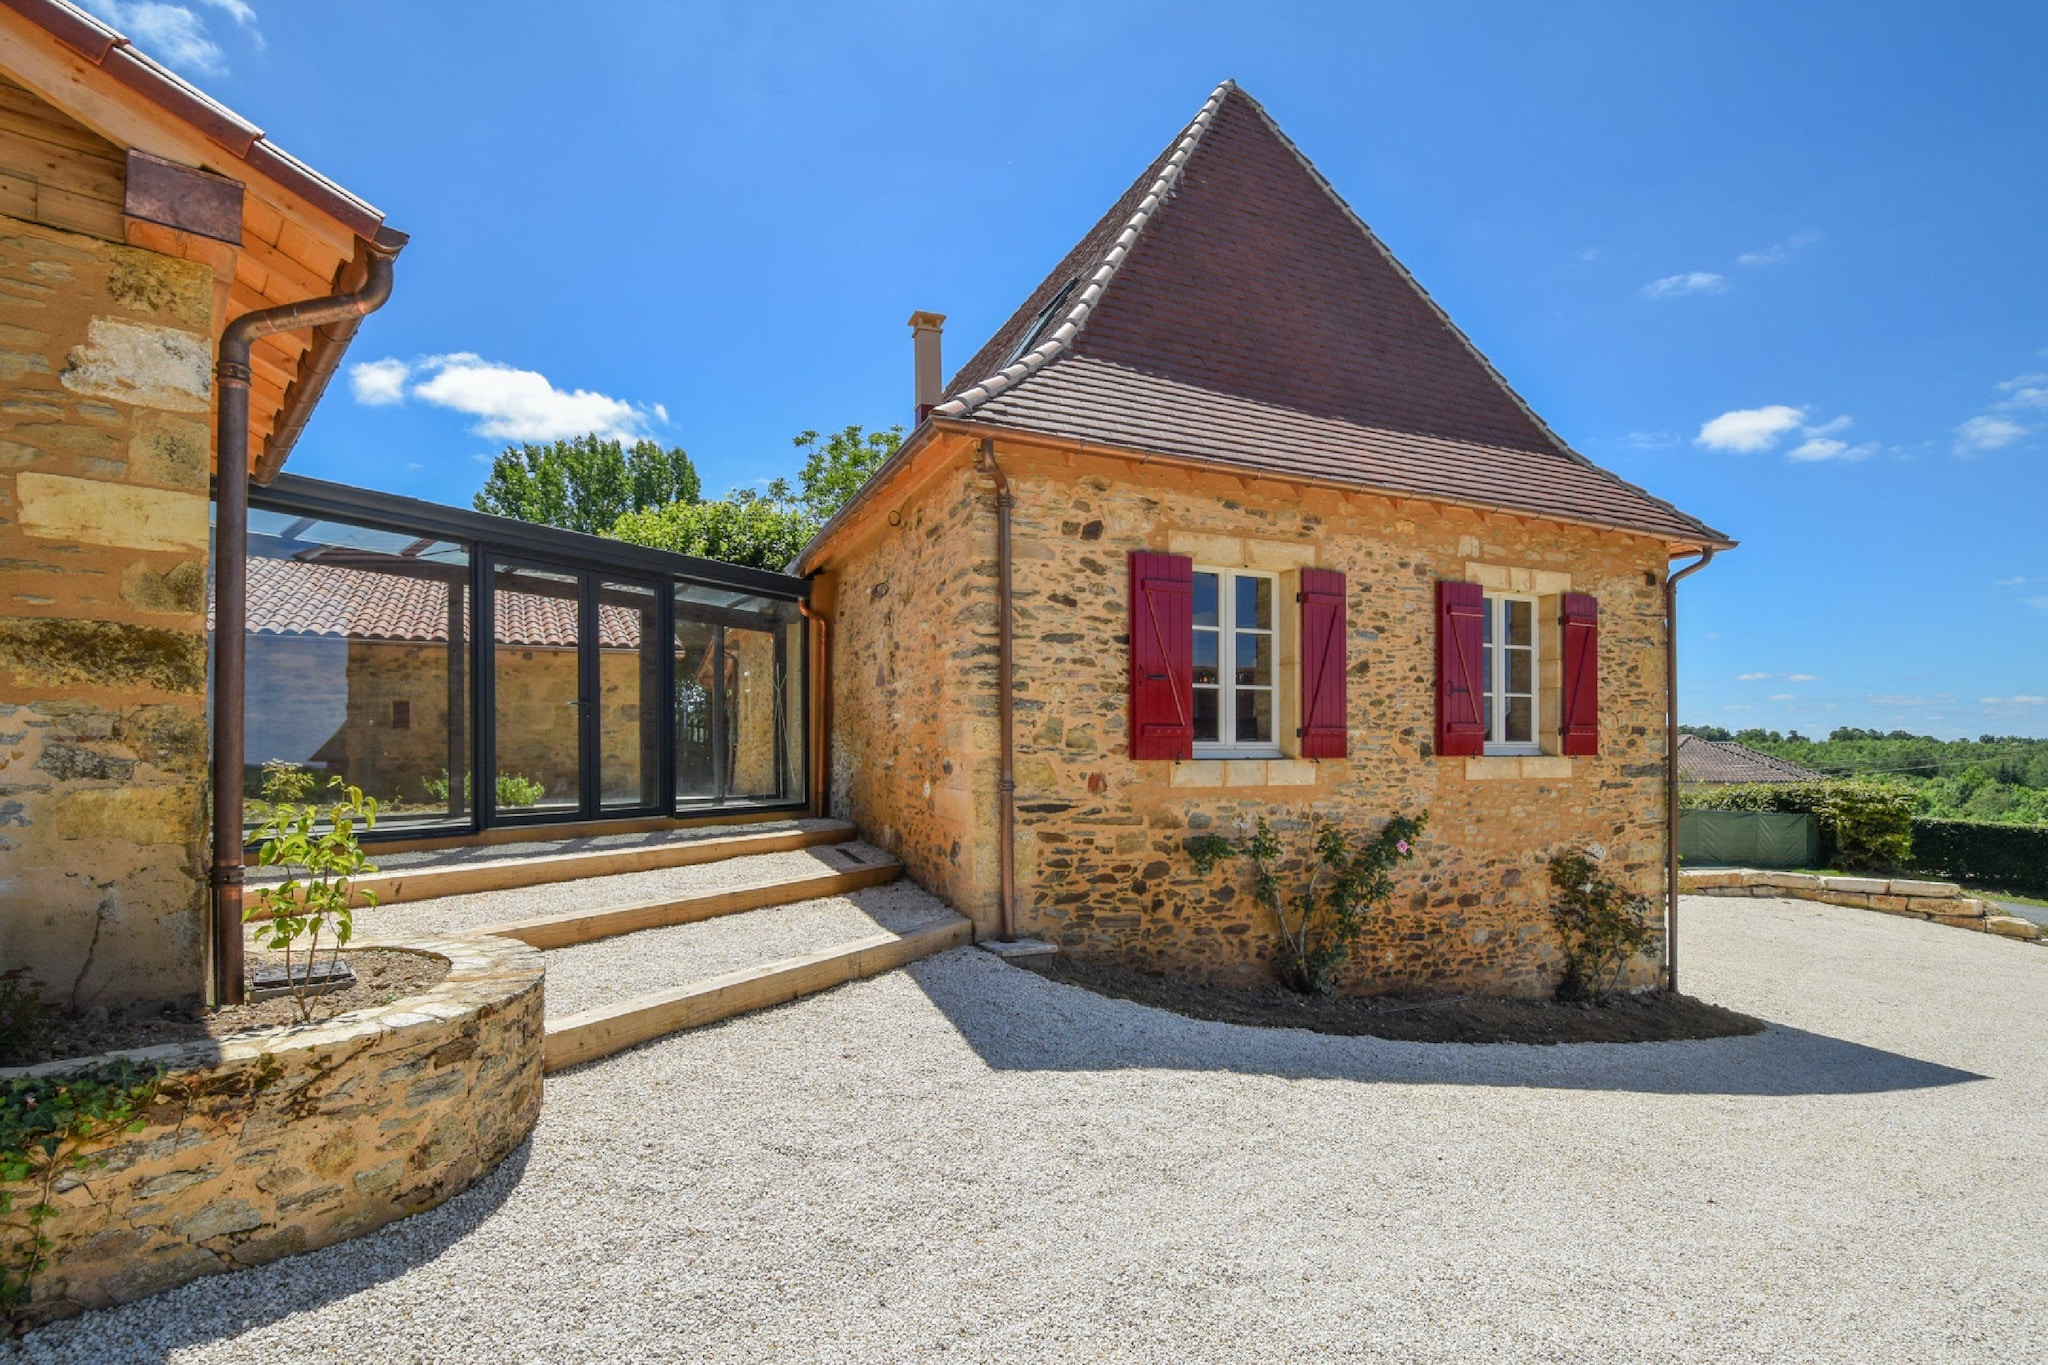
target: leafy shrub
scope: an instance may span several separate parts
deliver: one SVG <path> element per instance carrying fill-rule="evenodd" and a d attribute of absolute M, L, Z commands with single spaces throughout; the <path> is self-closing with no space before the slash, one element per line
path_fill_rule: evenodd
<path fill-rule="evenodd" d="M 1549 861 L 1549 876 L 1557 895 L 1551 906 L 1551 919 L 1563 942 L 1564 972 L 1555 992 L 1560 1000 L 1596 1000 L 1612 994 L 1628 961 L 1648 947 L 1655 935 L 1647 896 L 1622 891 L 1612 879 L 1602 874 L 1590 850 L 1579 848 L 1555 855 Z"/>
<path fill-rule="evenodd" d="M 1850 869 L 1886 869 L 1904 866 L 1911 857 L 1914 797 L 1910 789 L 1864 779 L 1789 784 L 1755 784 L 1686 788 L 1680 792 L 1680 804 L 1686 808 L 1811 813 L 1817 817 L 1821 839 L 1821 857 L 1827 863 Z"/>
<path fill-rule="evenodd" d="M 519 774 L 501 773 L 496 778 L 495 787 L 497 806 L 501 809 L 538 804 L 546 795 L 545 784 Z M 449 772 L 444 768 L 436 778 L 422 778 L 422 785 L 434 802 L 445 807 L 448 803 L 450 788 Z M 463 793 L 465 804 L 470 798 L 471 789 L 469 775 L 465 774 L 463 782 Z"/>
<path fill-rule="evenodd" d="M 259 867 L 283 867 L 287 874 L 283 882 L 259 887 L 244 912 L 245 920 L 263 922 L 261 943 L 284 954 L 287 983 L 302 1022 L 311 1020 L 313 998 L 311 973 L 324 934 L 333 934 L 330 969 L 338 963 L 339 952 L 352 936 L 352 878 L 377 870 L 366 861 L 355 832 L 358 819 L 366 830 L 375 826 L 379 803 L 334 777 L 329 788 L 341 788 L 341 796 L 329 806 L 278 803 L 260 830 Z M 303 968 L 294 966 L 295 943 L 305 937 Z M 367 904 L 376 905 L 375 892 L 360 892 Z"/>
<path fill-rule="evenodd" d="M 2048 896 L 2048 828 L 1921 818 L 1913 820 L 1910 870 L 1925 875 L 2029 895 Z"/>
<path fill-rule="evenodd" d="M 1213 834 L 1193 838 L 1186 845 L 1199 871 L 1206 874 L 1228 859 L 1241 857 L 1251 862 L 1253 898 L 1273 915 L 1281 937 L 1279 966 L 1284 983 L 1301 994 L 1333 994 L 1337 974 L 1366 928 L 1373 911 L 1383 906 L 1395 891 L 1390 868 L 1412 856 L 1412 844 L 1426 823 L 1427 815 L 1392 817 L 1375 835 L 1356 846 L 1339 826 L 1327 822 L 1316 827 L 1308 852 L 1294 858 L 1262 815 L 1242 846 Z M 1282 878 L 1291 875 L 1303 879 L 1290 896 L 1283 891 Z"/>

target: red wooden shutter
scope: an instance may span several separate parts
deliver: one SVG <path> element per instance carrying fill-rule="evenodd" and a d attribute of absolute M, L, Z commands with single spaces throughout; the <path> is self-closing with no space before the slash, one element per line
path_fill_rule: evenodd
<path fill-rule="evenodd" d="M 1341 572 L 1305 567 L 1301 572 L 1301 670 L 1302 700 L 1301 755 L 1306 758 L 1342 758 L 1347 751 L 1346 663 L 1346 610 L 1345 577 Z"/>
<path fill-rule="evenodd" d="M 1483 753 L 1485 734 L 1483 663 L 1485 601 L 1481 585 L 1440 580 L 1438 584 L 1438 687 L 1437 752 L 1443 756 L 1477 756 Z"/>
<path fill-rule="evenodd" d="M 1192 560 L 1188 557 L 1149 552 L 1130 553 L 1130 675 L 1129 744 L 1132 759 L 1187 759 L 1193 756 L 1193 693 Z"/>
<path fill-rule="evenodd" d="M 1593 596 L 1573 593 L 1562 596 L 1561 636 L 1562 644 L 1561 751 L 1564 755 L 1587 756 L 1598 754 L 1598 602 Z"/>

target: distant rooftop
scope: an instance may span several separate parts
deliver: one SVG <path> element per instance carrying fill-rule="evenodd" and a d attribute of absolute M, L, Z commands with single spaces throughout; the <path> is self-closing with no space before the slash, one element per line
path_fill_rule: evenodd
<path fill-rule="evenodd" d="M 1681 783 L 1705 784 L 1796 783 L 1826 780 L 1825 774 L 1731 741 L 1714 741 L 1684 734 L 1679 740 L 1678 765 Z"/>

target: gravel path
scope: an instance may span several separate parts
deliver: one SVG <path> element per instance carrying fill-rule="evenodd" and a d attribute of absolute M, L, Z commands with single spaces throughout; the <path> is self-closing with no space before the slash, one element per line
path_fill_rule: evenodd
<path fill-rule="evenodd" d="M 1059 986 L 969 948 L 779 1009 L 665 1040 L 550 1079 L 537 1135 L 505 1168 L 449 1204 L 362 1239 L 45 1330 L 20 1351 L 33 1362 L 1063 1361 L 2015 1362 L 2048 1360 L 2048 1309 L 2039 1270 L 2048 1176 L 2040 1151 L 2048 1088 L 2048 950 L 1933 925 L 1798 901 L 1698 899 L 1686 904 L 1689 988 L 1774 1022 L 1764 1035 L 1706 1042 L 1542 1048 L 1410 1044 L 1193 1022 Z"/>
<path fill-rule="evenodd" d="M 563 913 L 601 909 L 709 892 L 772 881 L 842 872 L 889 859 L 884 851 L 857 842 L 741 857 L 703 864 L 630 873 L 516 889 L 475 893 L 361 909 L 355 913 L 355 931 L 362 936 L 416 932 L 441 933 Z M 851 848 L 862 862 L 857 864 L 836 849 Z"/>
<path fill-rule="evenodd" d="M 886 931 L 901 933 L 954 917 L 951 910 L 907 879 L 845 895 L 779 906 L 694 923 L 644 931 L 547 952 L 546 1007 L 550 1018 L 793 956 L 811 953 Z"/>

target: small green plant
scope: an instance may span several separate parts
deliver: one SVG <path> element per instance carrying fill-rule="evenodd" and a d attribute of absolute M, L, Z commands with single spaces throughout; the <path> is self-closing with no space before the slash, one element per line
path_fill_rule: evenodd
<path fill-rule="evenodd" d="M 28 1059 L 47 1034 L 50 1023 L 49 1007 L 41 999 L 42 982 L 32 977 L 27 967 L 17 967 L 0 974 L 0 1065 L 14 1064 Z"/>
<path fill-rule="evenodd" d="M 46 1268 L 52 1245 L 42 1226 L 59 1212 L 53 1201 L 58 1181 L 67 1173 L 92 1167 L 102 1160 L 84 1150 L 105 1137 L 140 1130 L 163 1085 L 164 1071 L 122 1060 L 71 1077 L 19 1077 L 0 1085 L 0 1230 L 7 1238 L 4 1264 L 0 1264 L 0 1301 L 13 1328 L 25 1327 L 36 1278 Z"/>
<path fill-rule="evenodd" d="M 258 888 L 245 910 L 245 919 L 262 922 L 262 946 L 284 953 L 287 983 L 302 1022 L 312 1019 L 312 974 L 323 936 L 331 934 L 330 971 L 353 933 L 352 897 L 359 894 L 368 906 L 377 904 L 374 891 L 354 892 L 353 879 L 377 869 L 366 861 L 355 832 L 359 821 L 364 829 L 374 828 L 379 803 L 336 777 L 328 785 L 341 793 L 330 805 L 278 803 L 260 830 L 259 866 L 285 868 L 285 880 Z M 295 965 L 298 942 L 304 938 L 303 966 Z"/>
<path fill-rule="evenodd" d="M 499 809 L 537 805 L 546 795 L 545 784 L 518 774 L 500 772 L 495 781 L 496 802 Z M 436 778 L 422 778 L 422 786 L 437 805 L 448 805 L 451 782 L 445 767 Z M 463 780 L 463 795 L 465 803 L 470 799 L 470 778 L 466 773 Z"/>
<path fill-rule="evenodd" d="M 1564 971 L 1556 990 L 1557 999 L 1571 1001 L 1603 999 L 1613 993 L 1628 962 L 1650 944 L 1657 932 L 1649 917 L 1648 897 L 1623 890 L 1601 871 L 1596 849 L 1574 848 L 1549 859 L 1549 876 L 1557 894 L 1549 912 L 1564 946 Z"/>
<path fill-rule="evenodd" d="M 1291 858 L 1284 842 L 1263 816 L 1258 817 L 1248 838 L 1241 845 L 1214 834 L 1197 835 L 1185 845 L 1198 870 L 1206 875 L 1225 862 L 1240 857 L 1250 862 L 1253 898 L 1273 916 L 1281 938 L 1279 966 L 1284 983 L 1303 994 L 1333 994 L 1339 972 L 1368 926 L 1372 913 L 1386 904 L 1395 889 L 1391 868 L 1413 856 L 1413 844 L 1428 820 L 1425 814 L 1392 817 L 1372 837 L 1356 843 L 1337 824 L 1314 824 L 1309 849 Z M 1282 883 L 1290 876 L 1301 882 L 1290 894 Z"/>

